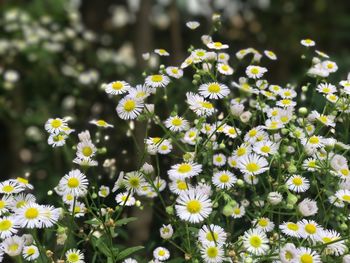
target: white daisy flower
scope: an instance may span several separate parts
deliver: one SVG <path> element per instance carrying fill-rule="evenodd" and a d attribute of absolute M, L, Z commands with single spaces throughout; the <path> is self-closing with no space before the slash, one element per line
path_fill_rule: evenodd
<path fill-rule="evenodd" d="M 64 132 L 64 128 L 67 128 L 67 121 L 66 119 L 56 118 L 49 118 L 45 124 L 45 130 L 50 133 L 53 134 L 59 134 L 60 132 Z"/>
<path fill-rule="evenodd" d="M 188 190 L 192 189 L 192 185 L 184 180 L 177 179 L 169 183 L 169 187 L 170 191 L 178 195 Z"/>
<path fill-rule="evenodd" d="M 350 190 L 344 189 L 346 190 L 342 189 L 340 190 L 338 190 L 335 194 L 335 195 L 338 199 L 343 201 L 344 202 L 350 203 Z"/>
<path fill-rule="evenodd" d="M 124 206 L 131 206 L 135 205 L 136 201 L 136 199 L 128 192 L 123 192 L 118 194 L 115 199 L 116 199 L 117 204 Z"/>
<path fill-rule="evenodd" d="M 84 216 L 86 211 L 86 207 L 84 203 L 77 201 L 73 202 L 72 202 L 69 207 L 69 210 L 73 215 L 74 213 L 74 217 L 78 218 Z"/>
<path fill-rule="evenodd" d="M 153 254 L 154 258 L 160 261 L 166 261 L 168 258 L 169 260 L 170 254 L 169 250 L 163 247 L 156 247 L 158 248 L 154 249 Z"/>
<path fill-rule="evenodd" d="M 23 249 L 22 254 L 24 259 L 28 261 L 33 261 L 37 259 L 40 255 L 40 253 L 38 247 L 34 245 L 29 245 L 31 246 L 24 246 Z"/>
<path fill-rule="evenodd" d="M 16 210 L 16 209 L 21 207 L 25 205 L 30 203 L 34 203 L 36 202 L 36 198 L 34 195 L 30 194 L 20 193 L 21 194 L 14 195 L 12 199 L 11 200 L 11 206 L 13 207 L 12 210 Z"/>
<path fill-rule="evenodd" d="M 338 69 L 338 67 L 336 63 L 332 61 L 326 60 L 328 61 L 324 61 L 323 60 L 322 65 L 327 71 L 332 73 L 337 71 Z"/>
<path fill-rule="evenodd" d="M 4 239 L 13 235 L 17 233 L 19 227 L 15 218 L 11 216 L 7 216 L 0 218 L 0 238 L 3 239 Z"/>
<path fill-rule="evenodd" d="M 211 42 L 207 44 L 207 47 L 211 49 L 218 50 L 226 49 L 230 47 L 226 44 L 224 44 L 220 42 Z"/>
<path fill-rule="evenodd" d="M 226 156 L 224 154 L 218 153 L 220 154 L 214 154 L 213 157 L 213 164 L 216 166 L 221 167 L 225 165 L 226 163 Z"/>
<path fill-rule="evenodd" d="M 165 70 L 168 75 L 174 78 L 178 79 L 182 77 L 183 75 L 183 70 L 177 67 L 170 66 L 165 69 Z"/>
<path fill-rule="evenodd" d="M 77 146 L 77 153 L 76 153 L 78 158 L 92 158 L 95 154 L 97 151 L 97 149 L 94 144 L 93 144 L 91 140 L 84 140 L 80 142 L 79 142 Z"/>
<path fill-rule="evenodd" d="M 170 224 L 166 225 L 162 224 L 164 225 L 160 228 L 160 234 L 161 238 L 166 239 L 170 239 L 172 236 L 174 232 L 173 228 Z"/>
<path fill-rule="evenodd" d="M 123 179 L 123 183 L 126 189 L 134 192 L 138 190 L 145 184 L 146 184 L 146 181 L 142 173 L 137 171 L 133 171 L 133 172 L 127 172 Z"/>
<path fill-rule="evenodd" d="M 283 100 L 279 100 L 276 104 L 276 105 L 284 108 L 289 107 L 294 107 L 296 106 L 296 102 L 290 99 L 281 99 Z"/>
<path fill-rule="evenodd" d="M 232 173 L 226 170 L 224 171 L 215 172 L 212 178 L 212 181 L 214 185 L 218 187 L 223 189 L 226 188 L 230 188 L 234 185 L 237 180 L 236 176 Z"/>
<path fill-rule="evenodd" d="M 213 242 L 219 245 L 221 245 L 225 244 L 225 240 L 226 242 L 227 235 L 223 228 L 217 225 L 212 224 L 210 225 L 205 225 L 199 230 L 198 234 L 198 238 L 201 243 L 213 243 Z"/>
<path fill-rule="evenodd" d="M 12 257 L 14 257 L 20 255 L 22 251 L 24 244 L 24 239 L 21 237 L 16 235 L 6 238 L 1 244 L 2 250 L 7 254 Z"/>
<path fill-rule="evenodd" d="M 319 85 L 318 83 L 316 90 L 321 93 L 326 94 L 332 94 L 337 92 L 337 88 L 332 84 L 328 83 L 320 83 Z"/>
<path fill-rule="evenodd" d="M 101 119 L 97 120 L 96 119 L 92 120 L 88 123 L 95 125 L 99 127 L 107 128 L 111 127 L 111 128 L 115 127 L 113 125 L 108 123 L 105 121 Z"/>
<path fill-rule="evenodd" d="M 292 175 L 286 182 L 286 184 L 289 190 L 297 192 L 303 192 L 307 191 L 310 187 L 310 185 L 309 180 L 304 177 L 300 175 Z"/>
<path fill-rule="evenodd" d="M 213 243 L 204 243 L 201 247 L 201 256 L 205 263 L 220 263 L 224 261 L 224 255 L 225 253 L 223 248 L 221 247 L 223 246 L 219 246 L 212 242 Z"/>
<path fill-rule="evenodd" d="M 312 135 L 311 137 L 307 138 L 303 138 L 302 137 L 301 142 L 304 146 L 309 147 L 313 149 L 317 149 L 323 147 L 324 145 L 324 138 L 322 136 Z"/>
<path fill-rule="evenodd" d="M 314 43 L 316 42 L 310 39 L 303 39 L 299 42 L 304 46 L 309 47 L 315 46 L 316 43 Z"/>
<path fill-rule="evenodd" d="M 143 109 L 144 105 L 142 101 L 130 96 L 125 97 L 119 101 L 118 105 L 116 108 L 117 113 L 120 118 L 126 120 L 133 119 L 137 118 L 138 115 L 140 115 Z"/>
<path fill-rule="evenodd" d="M 132 258 L 128 258 L 126 259 L 121 263 L 138 263 L 138 261 Z"/>
<path fill-rule="evenodd" d="M 298 211 L 305 217 L 311 216 L 317 214 L 318 211 L 317 202 L 308 198 L 305 198 L 303 201 L 298 204 Z"/>
<path fill-rule="evenodd" d="M 160 74 L 154 74 L 156 75 L 151 75 L 146 78 L 145 80 L 145 84 L 150 87 L 154 88 L 163 87 L 163 88 L 167 86 L 170 82 L 169 76 L 168 78 L 167 76 Z"/>
<path fill-rule="evenodd" d="M 310 238 L 314 240 L 320 231 L 322 231 L 322 227 L 321 227 L 315 222 L 316 221 L 304 219 L 297 224 L 301 226 L 300 227 L 299 233 L 302 238 L 307 239 L 305 238 Z"/>
<path fill-rule="evenodd" d="M 263 140 L 265 141 L 256 142 L 253 147 L 253 150 L 258 154 L 265 156 L 273 155 L 276 154 L 279 148 L 279 144 L 275 143 L 271 141 L 267 141 Z"/>
<path fill-rule="evenodd" d="M 108 196 L 110 192 L 110 188 L 107 186 L 101 185 L 99 189 L 98 196 L 99 194 L 99 196 L 104 198 Z"/>
<path fill-rule="evenodd" d="M 237 136 L 241 134 L 241 131 L 237 128 L 229 125 L 225 125 L 224 128 L 223 132 L 228 136 L 233 139 L 236 138 L 237 138 Z"/>
<path fill-rule="evenodd" d="M 155 49 L 154 52 L 159 55 L 162 56 L 169 56 L 170 54 L 164 49 Z"/>
<path fill-rule="evenodd" d="M 233 209 L 232 214 L 231 216 L 236 219 L 239 218 L 243 217 L 245 214 L 245 207 L 243 206 L 235 206 Z"/>
<path fill-rule="evenodd" d="M 300 227 L 299 223 L 289 222 L 285 222 L 278 227 L 281 229 L 282 233 L 288 236 L 295 237 L 300 237 L 300 231 L 301 227 Z"/>
<path fill-rule="evenodd" d="M 267 50 L 264 51 L 265 56 L 272 60 L 277 60 L 277 56 L 276 55 L 273 51 Z"/>
<path fill-rule="evenodd" d="M 252 223 L 256 228 L 260 229 L 265 232 L 270 232 L 274 229 L 275 225 L 270 219 L 265 217 L 260 217 L 262 218 L 254 219 Z"/>
<path fill-rule="evenodd" d="M 229 88 L 225 85 L 217 82 L 210 82 L 212 83 L 207 83 L 200 85 L 199 89 L 199 93 L 204 97 L 208 97 L 211 99 L 218 99 L 226 97 L 230 92 Z"/>
<path fill-rule="evenodd" d="M 253 65 L 251 65 L 246 68 L 246 75 L 250 78 L 254 79 L 258 79 L 262 77 L 267 71 L 268 70 L 264 67 L 257 66 Z"/>
<path fill-rule="evenodd" d="M 320 242 L 326 245 L 325 254 L 330 255 L 340 256 L 344 254 L 347 249 L 346 245 L 345 244 L 345 240 L 340 240 L 341 238 L 340 234 L 338 233 L 334 230 L 320 230 L 315 239 Z M 332 244 L 327 244 L 330 243 Z"/>
<path fill-rule="evenodd" d="M 190 178 L 196 176 L 202 172 L 202 166 L 203 165 L 192 162 L 184 162 L 182 163 L 173 165 L 168 172 L 168 176 L 169 175 L 171 179 L 178 179 L 182 180 L 186 178 Z"/>
<path fill-rule="evenodd" d="M 217 54 L 217 58 L 218 62 L 224 63 L 228 64 L 227 63 L 230 58 L 230 55 L 227 53 L 222 52 Z"/>
<path fill-rule="evenodd" d="M 59 183 L 59 188 L 66 194 L 68 193 L 74 195 L 75 197 L 79 197 L 84 196 L 87 192 L 88 184 L 89 184 L 87 179 L 86 176 L 77 169 L 71 171 L 62 178 Z"/>
<path fill-rule="evenodd" d="M 180 132 L 188 129 L 189 127 L 189 122 L 183 118 L 176 115 L 177 116 L 172 116 L 168 118 L 165 122 L 165 126 L 171 130 L 171 131 L 176 132 Z"/>
<path fill-rule="evenodd" d="M 194 30 L 200 26 L 200 23 L 196 21 L 190 21 L 186 23 L 186 25 L 189 29 Z"/>
<path fill-rule="evenodd" d="M 187 102 L 189 104 L 189 108 L 193 111 L 199 116 L 210 116 L 214 113 L 215 109 L 212 103 L 207 101 L 201 96 L 197 94 L 191 93 L 193 92 L 188 92 L 187 94 L 186 92 Z"/>
<path fill-rule="evenodd" d="M 201 222 L 209 216 L 212 211 L 212 205 L 211 201 L 207 195 L 202 192 L 198 190 L 189 190 L 189 191 L 181 193 L 177 199 L 175 207 L 177 216 L 184 221 L 188 221 L 192 223 L 197 223 Z"/>
<path fill-rule="evenodd" d="M 18 225 L 24 228 L 41 228 L 43 227 L 43 223 L 46 219 L 43 215 L 43 207 L 35 203 L 31 203 L 25 205 L 20 208 L 17 209 L 15 213 L 15 220 L 17 221 Z"/>
<path fill-rule="evenodd" d="M 292 243 L 286 243 L 281 249 L 279 253 L 279 257 L 282 262 L 283 263 L 292 263 L 293 261 L 296 257 L 296 248 L 294 244 Z"/>
<path fill-rule="evenodd" d="M 25 189 L 23 186 L 16 182 L 12 180 L 7 180 L 5 181 L 0 183 L 0 193 L 3 194 L 16 194 L 21 192 L 25 190 Z"/>
<path fill-rule="evenodd" d="M 217 69 L 221 74 L 226 75 L 232 75 L 234 71 L 232 67 L 225 63 L 218 63 L 217 65 Z"/>
<path fill-rule="evenodd" d="M 8 212 L 9 210 L 9 209 L 13 207 L 13 197 L 10 195 L 5 195 L 1 197 L 0 198 L 0 215 L 2 215 Z"/>
<path fill-rule="evenodd" d="M 262 230 L 258 229 L 250 229 L 244 233 L 243 240 L 243 245 L 246 250 L 251 253 L 257 255 L 262 255 L 268 251 L 269 247 L 268 243 L 269 241 L 266 235 Z"/>
<path fill-rule="evenodd" d="M 48 144 L 52 146 L 53 147 L 60 147 L 66 144 L 66 139 L 69 137 L 65 134 L 59 133 L 61 134 L 50 134 L 48 138 Z"/>
<path fill-rule="evenodd" d="M 241 171 L 242 173 L 252 175 L 257 175 L 262 173 L 268 170 L 269 169 L 267 160 L 265 158 L 253 153 L 254 154 L 249 154 L 240 158 L 238 163 L 238 167 Z"/>
<path fill-rule="evenodd" d="M 42 222 L 44 227 L 47 228 L 54 226 L 58 221 L 61 215 L 62 210 L 60 209 L 62 208 L 56 208 L 50 205 L 42 205 L 42 215 L 44 219 Z"/>
<path fill-rule="evenodd" d="M 321 257 L 316 252 L 311 250 L 310 248 L 300 247 L 295 250 L 296 256 L 296 260 L 292 262 L 301 263 L 309 262 L 314 263 L 321 263 Z"/>
<path fill-rule="evenodd" d="M 67 263 L 85 263 L 84 256 L 84 255 L 80 250 L 76 249 L 69 249 L 65 254 L 66 259 Z"/>
<path fill-rule="evenodd" d="M 110 83 L 106 85 L 105 86 L 105 91 L 107 94 L 118 95 L 126 93 L 131 87 L 127 82 L 123 81 L 115 81 Z"/>

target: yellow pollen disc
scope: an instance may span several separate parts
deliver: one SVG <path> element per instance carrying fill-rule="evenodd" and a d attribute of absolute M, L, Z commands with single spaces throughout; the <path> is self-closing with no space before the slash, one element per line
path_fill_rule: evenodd
<path fill-rule="evenodd" d="M 263 218 L 259 220 L 258 223 L 259 226 L 264 227 L 268 226 L 268 220 L 267 220 Z"/>
<path fill-rule="evenodd" d="M 67 184 L 70 188 L 75 188 L 79 186 L 79 180 L 77 178 L 73 177 L 71 178 L 69 178 Z"/>
<path fill-rule="evenodd" d="M 8 248 L 10 251 L 14 251 L 13 252 L 18 250 L 19 246 L 16 242 L 15 244 L 11 244 Z"/>
<path fill-rule="evenodd" d="M 8 193 L 12 192 L 14 189 L 15 188 L 11 185 L 6 185 L 2 188 L 3 192 Z"/>
<path fill-rule="evenodd" d="M 34 248 L 30 247 L 32 248 L 30 248 L 25 252 L 29 255 L 32 255 L 36 252 Z"/>
<path fill-rule="evenodd" d="M 211 84 L 208 86 L 208 91 L 211 93 L 219 93 L 221 90 L 220 85 L 215 83 Z"/>
<path fill-rule="evenodd" d="M 122 82 L 116 81 L 118 82 L 114 82 L 112 85 L 112 88 L 115 90 L 121 90 L 124 86 Z"/>
<path fill-rule="evenodd" d="M 288 223 L 287 226 L 288 229 L 294 231 L 298 231 L 299 230 L 299 226 L 297 224 L 293 223 Z"/>
<path fill-rule="evenodd" d="M 222 46 L 223 44 L 220 42 L 214 42 L 214 46 L 218 48 Z"/>
<path fill-rule="evenodd" d="M 254 137 L 257 133 L 257 130 L 253 129 L 254 130 L 250 130 L 248 134 L 249 134 L 250 137 Z"/>
<path fill-rule="evenodd" d="M 207 256 L 210 258 L 216 258 L 218 254 L 218 250 L 217 247 L 209 247 L 207 250 Z"/>
<path fill-rule="evenodd" d="M 79 258 L 79 255 L 74 253 L 70 254 L 69 253 L 68 260 L 70 262 L 78 262 Z"/>
<path fill-rule="evenodd" d="M 294 177 L 292 181 L 294 185 L 299 186 L 303 184 L 303 180 L 299 177 L 295 177 L 295 179 Z"/>
<path fill-rule="evenodd" d="M 53 121 L 52 119 L 51 126 L 54 128 L 58 128 L 62 125 L 62 121 L 59 119 L 54 119 Z"/>
<path fill-rule="evenodd" d="M 210 241 L 214 242 L 218 240 L 218 234 L 214 232 L 212 233 L 213 232 L 209 232 L 206 234 L 206 238 L 209 242 Z"/>
<path fill-rule="evenodd" d="M 36 208 L 28 208 L 25 213 L 25 217 L 28 219 L 34 219 L 38 217 L 39 213 L 38 209 Z"/>
<path fill-rule="evenodd" d="M 165 251 L 164 250 L 160 250 L 158 253 L 159 256 L 164 256 L 165 255 Z"/>
<path fill-rule="evenodd" d="M 154 144 L 158 144 L 161 140 L 161 138 L 159 137 L 156 137 L 152 138 L 153 145 Z"/>
<path fill-rule="evenodd" d="M 82 152 L 85 157 L 87 157 L 91 156 L 91 155 L 93 152 L 92 148 L 88 146 L 84 146 L 86 147 L 83 147 Z"/>
<path fill-rule="evenodd" d="M 140 179 L 136 177 L 132 178 L 129 179 L 129 184 L 133 187 L 135 188 L 139 186 L 140 182 Z"/>
<path fill-rule="evenodd" d="M 344 201 L 349 202 L 350 202 L 350 195 L 343 195 L 342 198 Z"/>
<path fill-rule="evenodd" d="M 246 168 L 248 171 L 252 173 L 257 172 L 260 168 L 260 166 L 258 164 L 254 163 L 248 163 L 246 166 Z"/>
<path fill-rule="evenodd" d="M 197 51 L 196 54 L 198 57 L 203 57 L 206 53 L 203 51 Z"/>
<path fill-rule="evenodd" d="M 201 106 L 204 108 L 208 109 L 212 109 L 213 107 L 212 103 L 208 102 L 201 102 Z"/>
<path fill-rule="evenodd" d="M 332 239 L 328 237 L 324 237 L 323 239 L 322 237 L 322 241 L 325 243 L 328 243 L 332 241 Z"/>
<path fill-rule="evenodd" d="M 309 142 L 312 144 L 318 144 L 319 142 L 319 138 L 316 136 L 312 136 L 311 138 L 310 136 Z"/>
<path fill-rule="evenodd" d="M 181 190 L 187 190 L 187 186 L 186 182 L 182 181 L 178 181 L 177 184 L 177 188 Z"/>
<path fill-rule="evenodd" d="M 262 242 L 261 243 L 261 238 L 259 236 L 255 235 L 253 236 L 251 236 L 249 241 L 251 246 L 254 246 L 252 247 L 256 248 L 260 247 Z"/>
<path fill-rule="evenodd" d="M 183 173 L 187 173 L 191 171 L 192 170 L 192 166 L 186 163 L 181 164 L 178 168 L 178 172 Z"/>
<path fill-rule="evenodd" d="M 172 124 L 175 126 L 180 126 L 182 124 L 182 120 L 179 118 L 175 118 L 172 120 Z"/>
<path fill-rule="evenodd" d="M 6 204 L 5 201 L 1 200 L 0 201 L 0 209 L 3 209 L 4 208 Z"/>
<path fill-rule="evenodd" d="M 305 254 L 300 257 L 300 262 L 303 263 L 313 263 L 314 261 L 313 262 L 313 258 L 312 256 L 308 254 Z"/>
<path fill-rule="evenodd" d="M 221 68 L 223 71 L 228 71 L 230 69 L 228 65 L 222 65 Z"/>
<path fill-rule="evenodd" d="M 254 75 L 260 74 L 259 73 L 259 69 L 255 67 L 251 68 L 250 72 Z"/>
<path fill-rule="evenodd" d="M 12 227 L 12 222 L 10 220 L 6 219 L 5 219 L 1 221 L 0 222 L 0 232 L 5 231 L 6 231 Z"/>
<path fill-rule="evenodd" d="M 262 146 L 261 149 L 261 151 L 265 153 L 269 153 L 271 149 L 269 148 L 271 147 L 264 145 L 266 146 Z"/>
<path fill-rule="evenodd" d="M 21 177 L 17 177 L 17 179 L 16 180 L 21 183 L 26 184 L 28 184 L 29 183 L 27 179 Z"/>
<path fill-rule="evenodd" d="M 226 174 L 222 174 L 219 179 L 221 183 L 225 183 L 229 182 L 230 177 Z"/>
<path fill-rule="evenodd" d="M 343 176 L 348 176 L 350 172 L 349 173 L 349 169 L 343 168 L 345 169 L 341 169 L 340 172 Z"/>
<path fill-rule="evenodd" d="M 241 211 L 240 208 L 235 208 L 233 211 L 234 214 L 239 215 Z"/>
<path fill-rule="evenodd" d="M 136 105 L 135 101 L 130 99 L 131 100 L 126 100 L 124 104 L 124 110 L 128 112 L 130 112 L 134 110 L 136 106 Z"/>
<path fill-rule="evenodd" d="M 293 256 L 291 252 L 287 251 L 286 250 L 285 257 L 286 259 L 290 261 L 291 260 L 293 259 Z"/>
<path fill-rule="evenodd" d="M 246 148 L 241 147 L 237 149 L 237 155 L 240 156 L 244 156 L 242 155 L 246 154 L 247 150 L 246 152 Z"/>
<path fill-rule="evenodd" d="M 201 210 L 202 205 L 201 204 L 198 200 L 192 200 L 188 202 L 186 207 L 188 212 L 192 214 L 195 214 L 200 212 Z"/>
<path fill-rule="evenodd" d="M 153 83 L 154 82 L 161 82 L 163 80 L 163 76 L 161 75 L 152 75 L 151 79 Z"/>
<path fill-rule="evenodd" d="M 24 200 L 17 202 L 16 207 L 16 208 L 20 208 L 24 206 L 25 204 L 26 206 L 26 202 Z"/>
<path fill-rule="evenodd" d="M 107 123 L 103 120 L 98 120 L 96 123 L 97 125 L 102 126 L 107 126 Z"/>
<path fill-rule="evenodd" d="M 307 224 L 305 227 L 306 232 L 310 234 L 312 234 L 316 233 L 317 229 L 316 226 L 315 226 L 312 224 Z"/>
<path fill-rule="evenodd" d="M 171 73 L 178 74 L 179 72 L 177 68 L 173 68 L 171 71 L 173 72 Z"/>

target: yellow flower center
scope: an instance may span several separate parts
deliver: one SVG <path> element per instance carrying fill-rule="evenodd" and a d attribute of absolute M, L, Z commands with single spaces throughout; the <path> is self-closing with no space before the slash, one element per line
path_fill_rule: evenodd
<path fill-rule="evenodd" d="M 196 54 L 198 57 L 202 57 L 205 56 L 206 52 L 204 51 L 197 51 Z"/>
<path fill-rule="evenodd" d="M 70 188 L 75 188 L 79 186 L 79 180 L 77 178 L 73 177 L 71 178 L 69 178 L 67 183 Z"/>
<path fill-rule="evenodd" d="M 220 42 L 214 42 L 214 46 L 217 48 L 223 47 L 221 46 L 224 45 Z"/>
<path fill-rule="evenodd" d="M 265 153 L 269 153 L 271 149 L 270 148 L 270 147 L 266 145 L 261 147 L 261 151 Z"/>
<path fill-rule="evenodd" d="M 99 120 L 95 123 L 99 126 L 107 126 L 107 123 L 103 120 Z"/>
<path fill-rule="evenodd" d="M 164 256 L 165 255 L 165 251 L 163 250 L 159 250 L 158 255 L 160 256 Z"/>
<path fill-rule="evenodd" d="M 349 169 L 345 168 L 341 169 L 340 168 L 340 173 L 344 176 L 348 176 L 349 174 Z"/>
<path fill-rule="evenodd" d="M 51 126 L 54 128 L 58 128 L 62 125 L 62 121 L 59 119 L 54 119 L 53 121 L 52 119 Z"/>
<path fill-rule="evenodd" d="M 122 89 L 124 86 L 122 82 L 118 81 L 116 83 L 115 81 L 112 85 L 112 87 L 114 90 L 118 90 L 117 91 Z"/>
<path fill-rule="evenodd" d="M 8 193 L 12 192 L 14 189 L 15 188 L 11 185 L 6 185 L 2 188 L 3 192 Z"/>
<path fill-rule="evenodd" d="M 310 234 L 312 234 L 316 233 L 317 229 L 315 225 L 311 224 L 307 224 L 305 227 L 306 232 Z"/>
<path fill-rule="evenodd" d="M 299 177 L 295 177 L 295 179 L 294 177 L 292 181 L 294 185 L 299 186 L 303 184 L 303 180 Z"/>
<path fill-rule="evenodd" d="M 0 209 L 3 209 L 4 208 L 6 204 L 5 201 L 1 200 L 0 201 Z"/>
<path fill-rule="evenodd" d="M 240 208 L 235 208 L 233 211 L 234 214 L 239 215 L 241 211 Z"/>
<path fill-rule="evenodd" d="M 251 74 L 255 75 L 259 74 L 259 69 L 255 67 L 253 67 L 253 69 L 252 67 L 250 71 L 251 73 Z"/>
<path fill-rule="evenodd" d="M 214 242 L 218 240 L 218 234 L 214 232 L 212 233 L 213 232 L 209 232 L 206 234 L 206 238 L 209 242 L 210 241 Z"/>
<path fill-rule="evenodd" d="M 297 224 L 293 223 L 288 223 L 287 226 L 288 229 L 294 231 L 298 231 L 299 230 L 299 226 Z"/>
<path fill-rule="evenodd" d="M 195 214 L 200 212 L 201 210 L 202 205 L 201 204 L 198 200 L 192 200 L 188 202 L 186 207 L 188 212 L 192 214 Z"/>
<path fill-rule="evenodd" d="M 264 227 L 268 226 L 268 220 L 263 218 L 262 218 L 258 221 L 258 225 L 262 227 Z"/>
<path fill-rule="evenodd" d="M 39 213 L 38 209 L 33 207 L 29 208 L 28 208 L 25 213 L 25 217 L 28 219 L 34 219 L 38 217 Z"/>
<path fill-rule="evenodd" d="M 332 241 L 332 239 L 328 237 L 324 237 L 323 239 L 322 237 L 322 241 L 325 243 L 328 243 Z"/>
<path fill-rule="evenodd" d="M 242 156 L 247 152 L 246 149 L 247 148 L 241 147 L 237 149 L 237 154 L 238 156 Z"/>
<path fill-rule="evenodd" d="M 161 82 L 163 80 L 163 76 L 161 75 L 152 75 L 151 79 L 153 83 L 154 82 Z"/>
<path fill-rule="evenodd" d="M 21 183 L 24 184 L 28 184 L 28 180 L 24 178 L 20 177 L 16 177 L 18 178 L 16 180 Z"/>
<path fill-rule="evenodd" d="M 191 171 L 192 170 L 192 166 L 186 163 L 181 164 L 178 168 L 178 172 L 183 173 L 187 173 Z"/>
<path fill-rule="evenodd" d="M 230 177 L 226 174 L 222 174 L 219 179 L 221 183 L 225 183 L 229 182 Z"/>
<path fill-rule="evenodd" d="M 309 142 L 312 144 L 318 144 L 319 142 L 319 138 L 316 136 L 312 136 L 311 138 L 310 136 Z"/>
<path fill-rule="evenodd" d="M 182 120 L 179 118 L 175 118 L 172 120 L 172 124 L 175 126 L 180 126 L 182 124 Z"/>
<path fill-rule="evenodd" d="M 260 166 L 256 163 L 248 163 L 246 166 L 247 171 L 251 172 L 252 173 L 257 172 L 260 168 Z"/>
<path fill-rule="evenodd" d="M 221 68 L 223 71 L 228 71 L 229 70 L 229 66 L 227 65 L 222 65 Z"/>
<path fill-rule="evenodd" d="M 15 243 L 13 244 L 11 244 L 8 248 L 9 250 L 14 252 L 18 250 L 19 246 L 19 244 Z"/>
<path fill-rule="evenodd" d="M 28 256 L 35 254 L 36 250 L 34 248 L 30 247 L 31 248 L 27 249 L 26 254 L 30 255 Z"/>
<path fill-rule="evenodd" d="M 179 70 L 177 68 L 173 68 L 171 71 L 172 73 L 177 74 L 179 73 Z"/>
<path fill-rule="evenodd" d="M 343 195 L 342 198 L 344 201 L 349 202 L 350 202 L 350 195 Z"/>
<path fill-rule="evenodd" d="M 85 157 L 88 157 L 92 155 L 93 151 L 91 147 L 87 146 L 85 146 L 84 148 L 83 146 L 82 152 Z"/>
<path fill-rule="evenodd" d="M 262 242 L 260 237 L 256 235 L 252 235 L 254 236 L 251 236 L 249 241 L 251 246 L 254 246 L 252 247 L 256 248 L 260 247 Z"/>
<path fill-rule="evenodd" d="M 293 259 L 293 256 L 291 252 L 290 251 L 286 251 L 285 256 L 286 259 L 290 261 L 291 260 Z"/>
<path fill-rule="evenodd" d="M 207 250 L 207 256 L 210 258 L 216 258 L 218 254 L 218 250 L 217 247 L 209 247 Z"/>
<path fill-rule="evenodd" d="M 250 130 L 248 134 L 250 136 L 248 137 L 253 137 L 257 134 L 257 130 L 255 129 L 251 130 Z"/>
<path fill-rule="evenodd" d="M 208 102 L 201 102 L 201 106 L 204 108 L 208 109 L 212 109 L 213 107 L 212 103 Z"/>
<path fill-rule="evenodd" d="M 26 202 L 23 200 L 22 200 L 18 202 L 17 201 L 16 208 L 20 208 L 24 206 L 25 204 L 26 206 Z"/>
<path fill-rule="evenodd" d="M 72 253 L 68 255 L 68 261 L 71 262 L 78 262 L 79 260 L 79 255 L 75 253 Z"/>
<path fill-rule="evenodd" d="M 132 187 L 137 188 L 140 184 L 140 179 L 136 177 L 131 178 L 129 179 L 129 183 Z"/>
<path fill-rule="evenodd" d="M 126 100 L 124 104 L 124 110 L 128 112 L 130 112 L 134 110 L 136 106 L 136 104 L 134 100 L 128 99 L 130 100 Z"/>
<path fill-rule="evenodd" d="M 219 93 L 221 89 L 219 84 L 213 83 L 212 85 L 211 83 L 208 87 L 208 91 L 211 93 Z"/>
<path fill-rule="evenodd" d="M 177 188 L 181 190 L 187 190 L 187 185 L 185 181 L 178 181 L 177 184 Z"/>
<path fill-rule="evenodd" d="M 9 220 L 7 219 L 3 219 L 5 220 L 0 221 L 0 231 L 6 231 L 12 227 L 12 222 Z"/>
<path fill-rule="evenodd" d="M 152 138 L 153 145 L 154 144 L 158 144 L 161 140 L 161 138 L 159 137 L 156 137 Z"/>
<path fill-rule="evenodd" d="M 312 256 L 308 254 L 303 254 L 305 255 L 302 255 L 300 259 L 301 261 L 301 263 L 313 263 L 314 261 L 313 262 L 313 258 Z"/>

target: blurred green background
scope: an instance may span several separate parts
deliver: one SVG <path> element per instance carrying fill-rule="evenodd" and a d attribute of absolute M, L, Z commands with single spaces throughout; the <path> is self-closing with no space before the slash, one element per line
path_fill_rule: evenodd
<path fill-rule="evenodd" d="M 242 1 L 228 0 L 160 0 L 156 1 L 144 0 L 115 1 L 111 0 L 25 0 L 1 0 L 0 19 L 0 160 L 2 179 L 30 174 L 30 180 L 41 189 L 36 193 L 42 196 L 57 183 L 58 179 L 72 167 L 71 160 L 65 157 L 64 149 L 59 148 L 53 149 L 47 145 L 47 135 L 43 129 L 45 121 L 51 117 L 71 116 L 74 120 L 71 126 L 78 131 L 95 128 L 87 123 L 94 118 L 102 118 L 115 125 L 117 129 L 106 131 L 109 138 L 109 152 L 102 158 L 117 158 L 117 172 L 131 167 L 134 150 L 131 138 L 125 140 L 127 126 L 117 117 L 115 110 L 116 102 L 108 99 L 100 87 L 101 83 L 122 79 L 134 84 L 143 82 L 141 73 L 145 70 L 150 73 L 161 63 L 178 66 L 188 54 L 187 49 L 190 45 L 201 47 L 200 35 L 209 33 L 212 23 L 212 13 L 219 13 L 222 17 L 222 31 L 213 35 L 214 39 L 230 44 L 229 53 L 233 59 L 235 52 L 242 48 L 253 47 L 259 50 L 270 49 L 279 56 L 278 62 L 270 62 L 267 66 L 271 69 L 268 77 L 273 84 L 286 85 L 286 80 L 298 82 L 308 67 L 300 58 L 302 51 L 300 39 L 309 37 L 317 42 L 317 49 L 327 53 L 338 63 L 339 69 L 333 77 L 345 79 L 350 65 L 350 5 L 345 1 L 331 1 L 323 0 L 305 1 L 301 0 L 291 1 L 253 0 Z M 143 53 L 152 51 L 156 48 L 166 48 L 172 55 L 161 61 L 154 55 L 146 62 L 142 57 Z M 202 25 L 195 31 L 189 30 L 184 23 L 192 20 L 198 20 Z M 176 96 L 171 96 L 172 104 L 179 101 Z M 185 84 L 178 88 L 185 89 Z"/>

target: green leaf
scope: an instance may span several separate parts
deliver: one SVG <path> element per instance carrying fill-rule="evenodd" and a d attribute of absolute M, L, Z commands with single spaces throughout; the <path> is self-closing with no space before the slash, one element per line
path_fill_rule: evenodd
<path fill-rule="evenodd" d="M 101 224 L 100 221 L 95 218 L 88 220 L 84 222 L 84 223 L 92 225 L 100 225 Z"/>
<path fill-rule="evenodd" d="M 129 223 L 137 220 L 139 218 L 135 217 L 131 217 L 127 218 L 124 218 L 116 221 L 116 226 L 120 226 L 125 225 Z"/>
<path fill-rule="evenodd" d="M 121 260 L 127 257 L 133 253 L 134 253 L 144 248 L 143 246 L 134 246 L 136 247 L 131 247 L 124 250 L 119 253 L 116 259 L 117 260 Z"/>

